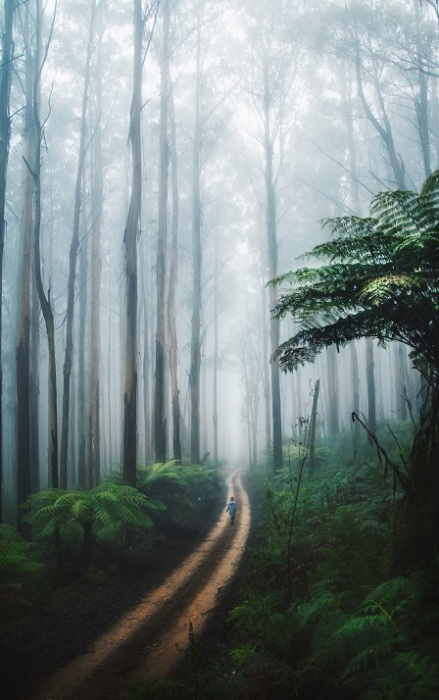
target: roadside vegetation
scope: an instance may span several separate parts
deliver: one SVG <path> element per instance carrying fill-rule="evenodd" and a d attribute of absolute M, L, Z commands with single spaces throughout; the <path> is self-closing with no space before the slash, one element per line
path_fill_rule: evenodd
<path fill-rule="evenodd" d="M 217 622 L 225 628 L 216 641 L 210 632 L 207 643 L 214 643 L 206 657 L 206 641 L 195 642 L 183 673 L 177 681 L 151 685 L 135 698 L 191 698 L 219 700 L 234 695 L 247 700 L 265 700 L 269 697 L 308 700 L 361 700 L 421 698 L 427 700 L 437 698 L 439 673 L 438 633 L 439 613 L 437 602 L 439 564 L 436 553 L 424 558 L 424 543 L 418 540 L 406 502 L 407 494 L 396 473 L 405 474 L 413 436 L 413 425 L 395 422 L 378 425 L 377 438 L 379 450 L 364 433 L 360 450 L 362 458 L 353 460 L 353 434 L 343 434 L 336 442 L 321 440 L 316 443 L 317 468 L 310 469 L 309 452 L 306 442 L 292 442 L 283 448 L 286 466 L 275 478 L 264 479 L 263 470 L 248 477 L 257 533 L 238 578 L 238 601 L 230 611 L 227 619 Z"/>
<path fill-rule="evenodd" d="M 275 316 L 292 316 L 297 332 L 277 348 L 275 356 L 285 371 L 295 371 L 301 364 L 312 363 L 323 348 L 335 345 L 338 349 L 359 338 L 374 338 L 384 347 L 394 340 L 409 346 L 411 362 L 421 375 L 420 409 L 411 422 L 369 427 L 353 408 L 353 433 L 335 443 L 315 441 L 315 410 L 311 418 L 307 437 L 284 447 L 284 467 L 262 485 L 258 480 L 256 501 L 261 505 L 259 543 L 246 567 L 241 602 L 231 611 L 230 654 L 232 668 L 225 663 L 218 681 L 196 697 L 224 697 L 234 689 L 240 697 L 255 700 L 271 697 L 329 700 L 432 699 L 439 695 L 438 623 L 439 549 L 438 459 L 439 455 L 439 268 L 438 264 L 439 176 L 438 170 L 426 180 L 420 193 L 405 191 L 381 192 L 371 204 L 371 218 L 348 216 L 325 221 L 333 237 L 304 256 L 313 263 L 272 280 L 272 285 L 289 284 L 280 293 Z M 356 444 L 355 423 L 363 429 L 363 445 Z"/>
<path fill-rule="evenodd" d="M 438 636 L 439 610 L 437 603 L 439 564 L 436 553 L 423 558 L 424 542 L 414 535 L 410 512 L 405 507 L 406 494 L 390 464 L 404 468 L 397 453 L 410 447 L 404 436 L 411 434 L 409 425 L 393 425 L 387 434 L 383 425 L 380 444 L 384 445 L 389 462 L 377 459 L 367 444 L 363 445 L 363 462 L 355 467 L 349 461 L 349 436 L 335 448 L 325 445 L 324 456 L 318 469 L 310 472 L 298 446 L 288 451 L 288 466 L 276 479 L 259 488 L 261 507 L 259 541 L 243 584 L 242 603 L 232 611 L 231 616 L 238 642 L 231 649 L 233 685 L 240 689 L 241 697 L 260 698 L 272 693 L 279 697 L 317 698 L 322 699 L 437 698 L 439 671 Z M 400 438 L 399 446 L 393 441 L 396 434 Z"/>
<path fill-rule="evenodd" d="M 119 474 L 110 477 L 97 487 L 82 491 L 46 489 L 30 496 L 21 507 L 24 534 L 9 524 L 0 524 L 0 624 L 8 623 L 29 614 L 49 598 L 58 587 L 67 585 L 83 577 L 102 581 L 117 569 L 145 558 L 156 540 L 167 536 L 171 529 L 188 526 L 195 509 L 202 507 L 216 492 L 219 476 L 217 471 L 202 465 L 177 465 L 174 461 L 163 464 L 137 465 L 137 488 L 124 485 Z"/>

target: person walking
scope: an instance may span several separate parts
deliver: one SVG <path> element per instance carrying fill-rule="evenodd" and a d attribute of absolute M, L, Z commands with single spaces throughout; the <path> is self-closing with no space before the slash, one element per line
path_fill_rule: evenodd
<path fill-rule="evenodd" d="M 229 501 L 227 505 L 226 512 L 229 512 L 231 524 L 233 527 L 237 509 L 235 500 L 233 496 L 231 496 Z"/>

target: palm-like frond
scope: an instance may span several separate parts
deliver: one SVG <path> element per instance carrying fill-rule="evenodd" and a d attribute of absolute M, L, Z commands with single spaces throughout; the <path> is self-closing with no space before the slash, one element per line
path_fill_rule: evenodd
<path fill-rule="evenodd" d="M 272 283 L 278 285 L 289 282 L 291 289 L 281 289 L 274 313 L 279 319 L 289 313 L 299 326 L 298 332 L 279 347 L 275 354 L 283 369 L 292 370 L 307 362 L 312 362 L 322 349 L 332 344 L 342 346 L 360 337 L 372 337 L 383 343 L 394 340 L 402 342 L 411 347 L 411 356 L 417 367 L 426 366 L 439 378 L 439 209 L 438 172 L 426 181 L 421 194 L 405 191 L 380 193 L 372 202 L 371 211 L 376 216 L 367 218 L 343 217 L 323 221 L 333 236 L 332 240 L 315 247 L 306 257 L 327 262 L 317 267 L 305 267 L 278 277 Z"/>
<path fill-rule="evenodd" d="M 70 491 L 66 492 L 59 489 L 49 489 L 29 497 L 26 506 L 29 511 L 25 517 L 26 521 L 36 528 L 41 537 L 52 537 L 57 530 L 74 525 L 83 527 L 91 525 L 96 536 L 102 530 L 114 529 L 120 525 L 135 530 L 149 530 L 152 526 L 151 511 L 163 510 L 167 507 L 162 502 L 154 500 L 134 488 L 106 481 L 99 486 L 88 491 Z"/>
<path fill-rule="evenodd" d="M 178 518 L 191 511 L 195 506 L 196 499 L 200 493 L 206 493 L 211 487 L 213 483 L 213 472 L 204 466 L 198 465 L 178 465 L 175 460 L 164 463 L 160 463 L 147 466 L 138 466 L 139 491 L 151 498 L 158 500 L 166 504 L 171 518 Z"/>

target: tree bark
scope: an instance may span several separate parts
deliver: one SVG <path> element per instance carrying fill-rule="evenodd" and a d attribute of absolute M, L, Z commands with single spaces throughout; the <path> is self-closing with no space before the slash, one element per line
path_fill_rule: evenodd
<path fill-rule="evenodd" d="M 36 168 L 35 160 L 37 136 L 35 129 L 33 106 L 34 92 L 34 77 L 38 72 L 30 41 L 31 29 L 30 24 L 31 20 L 29 5 L 23 7 L 24 14 L 25 72 L 25 98 L 23 147 L 24 173 L 22 196 L 22 207 L 21 228 L 22 244 L 19 299 L 19 314 L 16 353 L 17 408 L 17 503 L 22 504 L 30 493 L 30 385 L 30 300 L 33 217 L 33 194 L 34 176 Z"/>
<path fill-rule="evenodd" d="M 359 376 L 358 355 L 355 342 L 351 342 L 350 345 L 351 367 L 352 387 L 352 409 L 358 416 L 360 412 L 360 381 Z M 360 426 L 358 421 L 354 421 L 353 427 L 354 433 L 354 460 L 357 461 L 358 450 L 360 434 Z"/>
<path fill-rule="evenodd" d="M 142 67 L 143 21 L 141 0 L 133 0 L 134 46 L 133 75 L 133 88 L 130 115 L 129 139 L 131 144 L 132 166 L 131 194 L 124 235 L 126 302 L 125 380 L 124 395 L 123 469 L 123 477 L 125 485 L 136 486 L 137 428 L 137 238 L 139 234 L 142 184 L 141 173 L 141 153 Z"/>
<path fill-rule="evenodd" d="M 3 258 L 6 228 L 5 214 L 6 194 L 6 181 L 10 141 L 10 89 L 12 72 L 13 50 L 13 20 L 15 8 L 15 0 L 4 0 L 4 23 L 2 37 L 2 63 L 0 69 L 0 286 L 0 291 L 3 292 Z M 2 370 L 2 363 L 0 359 L 0 524 L 3 520 L 3 419 L 2 396 L 3 381 Z M 2 306 L 0 302 L 0 358 L 2 358 Z"/>
<path fill-rule="evenodd" d="M 327 409 L 328 419 L 328 433 L 331 438 L 338 435 L 340 429 L 339 422 L 339 388 L 337 358 L 338 354 L 334 345 L 327 348 L 327 372 L 328 394 L 328 405 Z"/>
<path fill-rule="evenodd" d="M 374 434 L 376 433 L 376 412 L 375 389 L 374 364 L 374 358 L 373 343 L 372 339 L 368 338 L 366 340 L 366 375 L 367 385 L 368 407 L 368 426 L 370 431 Z"/>
<path fill-rule="evenodd" d="M 90 481 L 92 487 L 99 485 L 101 479 L 100 424 L 100 363 L 101 343 L 100 320 L 101 258 L 101 230 L 103 206 L 103 180 L 101 122 L 102 97 L 101 76 L 101 60 L 98 56 L 96 87 L 96 117 L 95 134 L 93 142 L 92 185 L 91 194 L 92 200 L 91 283 L 90 334 L 90 387 L 89 410 L 89 459 Z"/>
<path fill-rule="evenodd" d="M 196 54 L 196 65 L 194 117 L 193 166 L 192 191 L 192 247 L 193 255 L 192 262 L 193 266 L 192 287 L 191 352 L 190 370 L 191 424 L 190 438 L 191 446 L 191 464 L 198 464 L 200 460 L 200 379 L 201 357 L 201 281 L 202 259 L 201 232 L 201 206 L 200 183 L 201 153 L 201 124 L 200 109 L 202 72 L 201 67 L 201 27 L 198 19 L 197 27 Z"/>
<path fill-rule="evenodd" d="M 90 65 L 93 46 L 94 28 L 94 22 L 96 7 L 96 0 L 92 1 L 84 76 L 84 80 L 81 113 L 80 139 L 74 199 L 73 229 L 69 255 L 69 270 L 67 296 L 66 327 L 66 338 L 65 357 L 63 371 L 63 394 L 61 440 L 60 469 L 60 485 L 62 489 L 67 489 L 67 472 L 68 452 L 71 379 L 73 356 L 73 331 L 76 269 L 79 245 L 82 189 L 82 180 L 84 168 L 86 151 L 87 117 L 87 111 L 90 77 Z"/>
<path fill-rule="evenodd" d="M 79 294 L 79 327 L 77 348 L 78 364 L 78 383 L 77 396 L 78 408 L 76 418 L 78 445 L 77 469 L 73 463 L 74 481 L 81 489 L 90 488 L 90 483 L 87 465 L 88 453 L 87 449 L 88 415 L 86 398 L 87 390 L 85 356 L 86 358 L 86 339 L 88 283 L 88 237 L 84 237 L 80 249 Z"/>
<path fill-rule="evenodd" d="M 266 191 L 266 225 L 268 249 L 268 267 L 269 279 L 274 279 L 277 275 L 278 251 L 276 209 L 276 197 L 273 170 L 273 152 L 271 136 L 270 115 L 271 96 L 270 91 L 267 60 L 264 59 L 263 66 L 264 96 L 263 100 L 264 118 L 265 183 Z M 282 445 L 280 378 L 279 362 L 271 359 L 271 388 L 272 410 L 273 440 L 273 470 L 281 469 L 283 462 Z M 280 329 L 279 319 L 271 318 L 270 323 L 270 348 L 272 356 L 279 345 Z M 270 312 L 274 309 L 277 299 L 277 286 L 271 285 L 269 289 L 269 300 Z"/>
<path fill-rule="evenodd" d="M 170 350 L 169 360 L 172 403 L 173 456 L 179 465 L 182 459 L 182 454 L 180 434 L 180 403 L 177 371 L 178 361 L 178 346 L 175 315 L 175 302 L 178 271 L 178 228 L 179 222 L 178 177 L 177 148 L 173 95 L 171 88 L 169 103 L 170 131 L 171 171 L 172 203 L 171 248 L 171 255 L 169 279 L 168 306 L 168 326 Z"/>
<path fill-rule="evenodd" d="M 159 211 L 157 257 L 157 312 L 156 345 L 155 402 L 155 463 L 164 463 L 166 459 L 166 435 L 167 431 L 165 379 L 165 341 L 165 329 L 166 325 L 165 316 L 165 299 L 166 263 L 168 204 L 168 153 L 169 149 L 168 136 L 168 110 L 169 92 L 168 88 L 169 76 L 169 36 L 170 14 L 169 0 L 162 0 L 163 18 L 163 39 L 161 63 L 160 116 L 160 147 L 159 170 Z"/>
<path fill-rule="evenodd" d="M 431 171 L 430 136 L 429 113 L 428 81 L 425 69 L 422 48 L 420 26 L 421 21 L 419 0 L 414 0 L 416 31 L 416 55 L 417 67 L 418 89 L 418 96 L 415 100 L 415 106 L 420 143 L 424 169 L 424 174 L 425 178 L 430 177 Z"/>
<path fill-rule="evenodd" d="M 313 401 L 312 408 L 310 429 L 309 450 L 309 467 L 311 471 L 314 471 L 316 466 L 315 455 L 316 426 L 317 422 L 317 408 L 319 395 L 320 385 L 320 379 L 317 379 L 315 383 Z"/>

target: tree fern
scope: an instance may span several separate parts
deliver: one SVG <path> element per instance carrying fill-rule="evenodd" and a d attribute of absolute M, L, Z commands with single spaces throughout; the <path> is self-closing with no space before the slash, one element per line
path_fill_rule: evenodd
<path fill-rule="evenodd" d="M 292 369 L 305 362 L 313 361 L 322 348 L 332 344 L 340 346 L 360 337 L 375 337 L 381 342 L 397 340 L 410 346 L 414 361 L 425 360 L 438 379 L 439 375 L 439 353 L 438 349 L 439 327 L 438 306 L 439 276 L 437 264 L 439 245 L 438 223 L 439 217 L 437 185 L 438 180 L 436 172 L 424 186 L 423 195 L 412 192 L 384 192 L 376 197 L 371 208 L 377 218 L 344 217 L 325 221 L 324 225 L 330 229 L 335 239 L 316 247 L 307 256 L 330 261 L 314 269 L 306 268 L 278 277 L 273 283 L 280 284 L 287 281 L 294 285 L 293 289 L 281 291 L 276 311 L 278 318 L 290 313 L 303 329 L 279 347 L 276 355 L 284 369 Z M 331 310 L 336 314 L 333 320 L 329 314 Z"/>
<path fill-rule="evenodd" d="M 104 530 L 106 537 L 113 528 L 114 533 L 130 530 L 134 532 L 145 532 L 152 528 L 153 522 L 150 513 L 165 509 L 165 505 L 159 501 L 154 501 L 132 487 L 114 484 L 108 480 L 94 489 L 87 491 L 64 491 L 57 489 L 52 489 L 30 496 L 25 506 L 29 511 L 24 519 L 35 529 L 37 536 L 51 537 L 58 531 L 62 534 L 71 527 L 79 526 L 83 532 L 82 551 L 90 552 L 91 542 L 94 538 L 99 539 L 100 533 Z M 89 563 L 87 553 L 85 565 Z"/>

